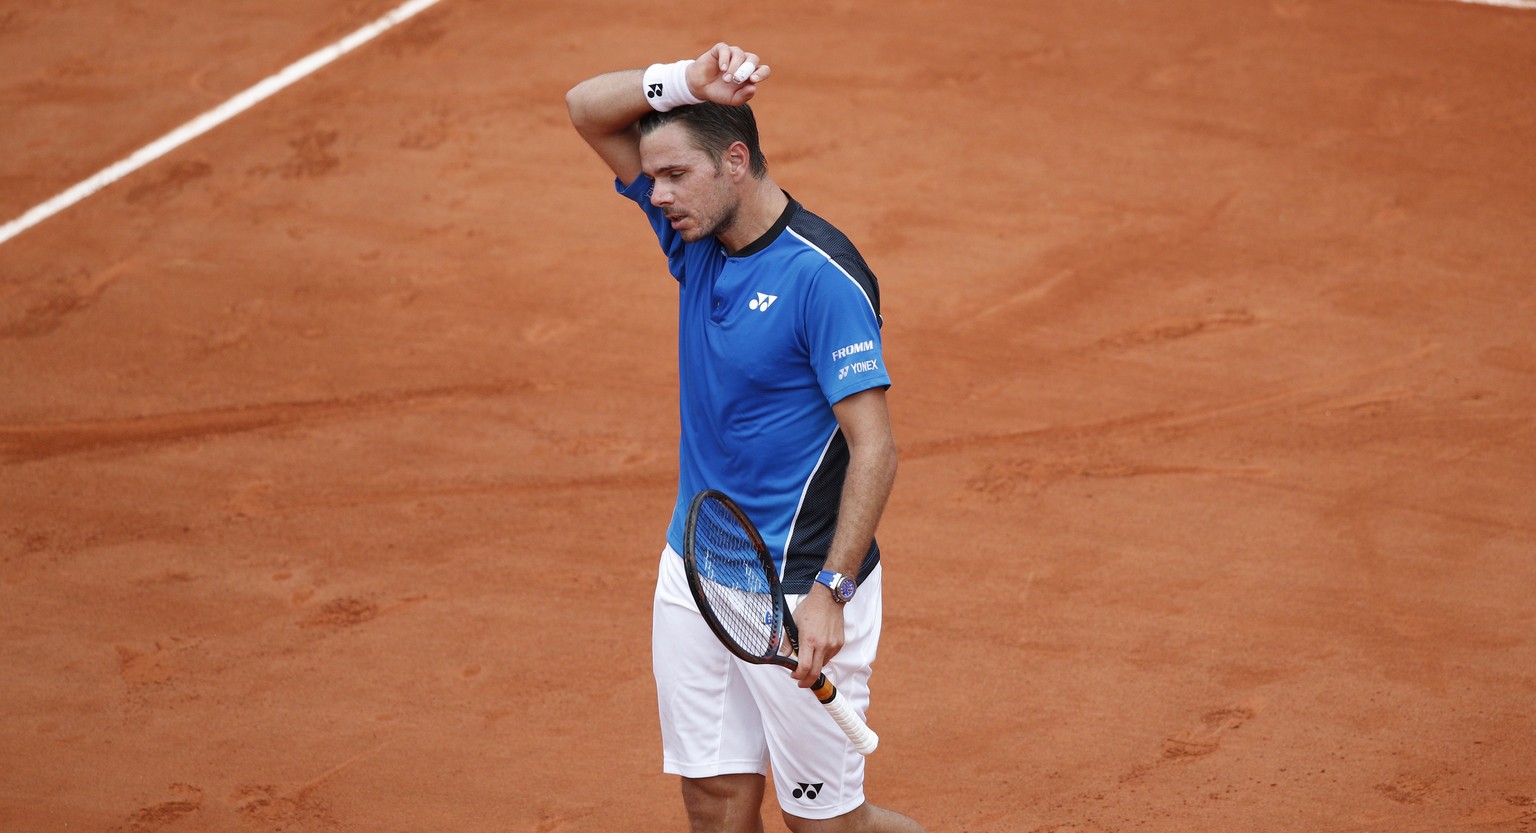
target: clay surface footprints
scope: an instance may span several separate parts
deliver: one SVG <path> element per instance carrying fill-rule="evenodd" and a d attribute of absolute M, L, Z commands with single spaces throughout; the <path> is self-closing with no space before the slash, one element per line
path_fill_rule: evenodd
<path fill-rule="evenodd" d="M 1201 758 L 1210 755 L 1219 749 L 1223 739 L 1227 734 L 1238 729 L 1258 715 L 1251 705 L 1232 705 L 1211 710 L 1203 714 L 1200 727 L 1168 737 L 1162 745 L 1162 758 L 1166 761 L 1184 761 Z"/>

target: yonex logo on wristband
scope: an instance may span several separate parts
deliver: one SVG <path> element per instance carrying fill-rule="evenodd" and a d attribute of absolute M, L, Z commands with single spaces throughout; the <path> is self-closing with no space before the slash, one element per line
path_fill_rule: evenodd
<path fill-rule="evenodd" d="M 814 800 L 817 796 L 823 787 L 825 783 L 817 783 L 811 784 L 798 782 L 798 788 L 792 792 L 793 797 L 798 799 L 803 797 L 808 800 Z"/>
<path fill-rule="evenodd" d="M 664 112 L 679 106 L 698 104 L 702 102 L 690 89 L 687 78 L 687 69 L 694 62 L 688 59 L 668 64 L 653 64 L 644 71 L 642 78 L 642 84 L 648 104 L 656 111 Z"/>

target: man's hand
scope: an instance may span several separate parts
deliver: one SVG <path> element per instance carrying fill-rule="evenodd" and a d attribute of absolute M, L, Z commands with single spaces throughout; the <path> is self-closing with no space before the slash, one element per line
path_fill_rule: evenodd
<path fill-rule="evenodd" d="M 818 583 L 792 613 L 799 632 L 798 668 L 792 674 L 802 688 L 809 688 L 822 673 L 823 668 L 841 649 L 845 643 L 843 607 L 834 601 L 830 592 Z"/>
<path fill-rule="evenodd" d="M 722 42 L 718 43 L 688 67 L 687 80 L 691 91 L 699 98 L 716 103 L 735 106 L 746 103 L 755 95 L 758 84 L 770 76 L 770 67 L 761 64 L 759 56 Z"/>

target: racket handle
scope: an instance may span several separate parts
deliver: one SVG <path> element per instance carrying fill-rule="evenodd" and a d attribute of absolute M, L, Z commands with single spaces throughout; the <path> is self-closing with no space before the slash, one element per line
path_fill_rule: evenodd
<path fill-rule="evenodd" d="M 857 715 L 844 698 L 839 698 L 837 688 L 822 674 L 812 686 L 811 690 L 817 697 L 837 724 L 845 733 L 856 750 L 862 755 L 867 757 L 874 752 L 878 745 L 879 739 L 875 732 Z"/>

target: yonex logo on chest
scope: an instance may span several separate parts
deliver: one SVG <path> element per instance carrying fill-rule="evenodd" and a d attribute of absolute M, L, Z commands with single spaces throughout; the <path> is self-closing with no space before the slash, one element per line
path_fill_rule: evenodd
<path fill-rule="evenodd" d="M 756 298 L 750 301 L 748 305 L 750 309 L 760 312 L 765 312 L 774 302 L 778 300 L 778 296 L 757 292 Z"/>

